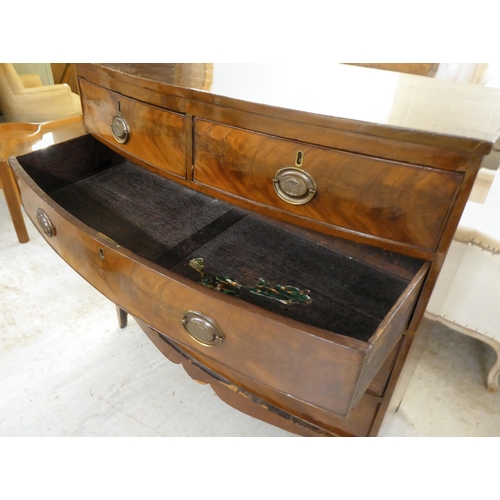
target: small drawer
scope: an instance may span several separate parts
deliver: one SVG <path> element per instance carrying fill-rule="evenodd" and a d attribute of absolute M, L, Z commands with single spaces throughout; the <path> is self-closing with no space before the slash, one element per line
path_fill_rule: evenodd
<path fill-rule="evenodd" d="M 79 81 L 86 127 L 93 134 L 97 135 L 120 150 L 155 167 L 166 171 L 182 178 L 186 178 L 186 153 L 185 120 L 184 115 L 169 111 L 139 102 L 80 79 Z"/>
<path fill-rule="evenodd" d="M 18 179 L 26 212 L 49 243 L 64 260 L 114 303 L 187 348 L 275 391 L 345 418 L 361 398 L 400 339 L 408 324 L 428 268 L 428 262 L 364 247 L 362 254 L 348 253 L 344 246 L 332 248 L 336 241 L 318 242 L 276 224 L 173 182 L 127 161 L 92 137 L 86 136 L 12 160 L 11 164 Z"/>
<path fill-rule="evenodd" d="M 297 216 L 296 225 L 307 219 L 325 225 L 428 250 L 435 250 L 451 205 L 461 182 L 462 174 L 384 160 L 310 145 L 252 132 L 196 118 L 194 140 L 194 178 L 196 182 L 259 205 Z"/>

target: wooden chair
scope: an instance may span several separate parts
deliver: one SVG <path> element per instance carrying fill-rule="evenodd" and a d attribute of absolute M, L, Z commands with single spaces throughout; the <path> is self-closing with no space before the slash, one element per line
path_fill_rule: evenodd
<path fill-rule="evenodd" d="M 475 338 L 490 345 L 497 354 L 497 361 L 490 370 L 487 380 L 488 390 L 493 391 L 498 390 L 498 379 L 500 375 L 500 172 L 481 169 L 473 192 L 464 212 L 427 308 L 426 317 L 436 320 L 457 331 Z"/>
<path fill-rule="evenodd" d="M 81 104 L 79 96 L 71 92 L 71 88 L 67 84 L 49 85 L 43 85 L 39 75 L 18 75 L 13 65 L 9 63 L 0 63 L 0 110 L 8 122 L 43 122 L 57 120 L 82 114 Z"/>

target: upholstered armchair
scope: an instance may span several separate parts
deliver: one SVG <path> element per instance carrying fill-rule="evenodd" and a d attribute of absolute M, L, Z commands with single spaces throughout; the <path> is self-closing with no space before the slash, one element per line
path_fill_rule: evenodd
<path fill-rule="evenodd" d="M 7 121 L 34 122 L 42 122 L 56 120 L 82 114 L 80 99 L 78 95 L 73 93 L 67 84 L 43 85 L 39 75 L 18 75 L 12 64 L 8 63 L 0 63 L 0 110 L 5 117 Z"/>
<path fill-rule="evenodd" d="M 498 390 L 498 379 L 500 375 L 500 171 L 481 169 L 451 245 L 426 311 L 426 317 L 436 320 L 459 332 L 473 337 L 491 346 L 497 354 L 497 360 L 489 372 L 487 383 L 489 391 Z"/>

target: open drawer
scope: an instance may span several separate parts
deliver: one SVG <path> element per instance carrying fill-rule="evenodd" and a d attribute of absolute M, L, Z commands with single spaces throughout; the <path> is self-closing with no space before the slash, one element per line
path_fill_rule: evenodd
<path fill-rule="evenodd" d="M 166 179 L 134 164 L 88 135 L 10 160 L 20 186 L 24 206 L 29 216 L 55 251 L 90 283 L 115 303 L 153 328 L 204 357 L 274 390 L 346 418 L 365 392 L 406 329 L 428 269 L 428 263 L 417 259 L 288 226 L 243 210 Z"/>

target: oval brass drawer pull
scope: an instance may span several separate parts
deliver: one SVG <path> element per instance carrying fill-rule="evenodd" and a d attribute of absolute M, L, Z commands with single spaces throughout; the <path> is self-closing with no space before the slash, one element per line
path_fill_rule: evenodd
<path fill-rule="evenodd" d="M 130 133 L 130 129 L 126 121 L 122 116 L 118 114 L 113 117 L 111 125 L 111 130 L 114 137 L 117 142 L 122 143 L 126 143 L 129 137 Z"/>
<path fill-rule="evenodd" d="M 296 205 L 304 204 L 310 201 L 316 193 L 317 187 L 315 182 L 311 175 L 305 171 L 294 167 L 287 167 L 278 171 L 273 181 L 275 190 L 279 197 L 288 203 Z"/>
<path fill-rule="evenodd" d="M 187 311 L 184 315 L 181 322 L 191 338 L 203 346 L 212 347 L 219 346 L 224 340 L 224 336 L 217 325 L 214 320 L 202 313 L 195 311 Z"/>
<path fill-rule="evenodd" d="M 55 228 L 50 220 L 48 216 L 40 207 L 37 211 L 36 217 L 40 227 L 46 236 L 50 238 L 56 235 Z"/>

